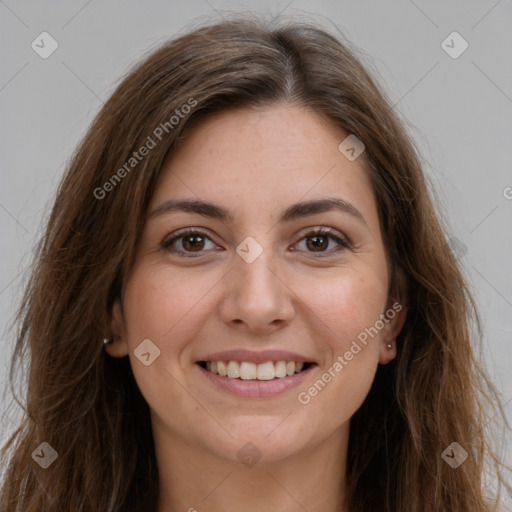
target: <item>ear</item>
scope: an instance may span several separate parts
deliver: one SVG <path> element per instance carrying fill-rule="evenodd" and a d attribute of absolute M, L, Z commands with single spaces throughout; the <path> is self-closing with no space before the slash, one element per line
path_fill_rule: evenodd
<path fill-rule="evenodd" d="M 120 358 L 128 355 L 129 351 L 126 333 L 126 327 L 120 299 L 119 298 L 114 301 L 110 315 L 110 330 L 112 334 L 112 342 L 105 345 L 105 349 L 109 355 Z"/>
<path fill-rule="evenodd" d="M 396 357 L 397 350 L 396 343 L 396 339 L 403 327 L 407 314 L 405 303 L 395 300 L 388 299 L 386 310 L 383 316 L 384 327 L 382 333 L 379 343 L 379 364 L 386 364 Z M 391 348 L 387 346 L 391 344 Z"/>

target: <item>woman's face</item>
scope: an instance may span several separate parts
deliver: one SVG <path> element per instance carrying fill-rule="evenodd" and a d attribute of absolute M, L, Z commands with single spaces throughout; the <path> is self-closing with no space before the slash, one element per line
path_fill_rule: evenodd
<path fill-rule="evenodd" d="M 112 325 L 114 343 L 106 348 L 112 356 L 121 357 L 128 354 L 138 386 L 150 406 L 154 431 L 171 442 L 194 446 L 211 455 L 234 461 L 241 457 L 239 450 L 250 441 L 267 461 L 276 460 L 316 447 L 339 428 L 348 429 L 349 420 L 367 396 L 379 363 L 385 364 L 395 356 L 395 346 L 389 349 L 401 326 L 405 312 L 388 300 L 388 271 L 374 194 L 360 157 L 350 161 L 337 147 L 348 136 L 310 111 L 290 106 L 228 111 L 207 119 L 187 136 L 165 163 L 149 207 L 149 215 L 138 249 L 136 261 L 123 293 L 123 315 L 117 301 L 114 307 Z M 212 204 L 194 210 L 172 208 L 171 202 L 187 200 Z M 341 207 L 317 208 L 306 204 L 331 199 Z M 330 229 L 330 234 L 310 234 L 319 228 Z M 300 366 L 293 362 L 310 362 L 298 373 Z"/>

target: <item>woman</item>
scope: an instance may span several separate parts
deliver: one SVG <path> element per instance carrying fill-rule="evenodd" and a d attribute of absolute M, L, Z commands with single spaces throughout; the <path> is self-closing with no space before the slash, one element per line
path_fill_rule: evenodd
<path fill-rule="evenodd" d="M 274 24 L 252 19 L 232 19 L 195 30 L 159 48 L 127 76 L 101 110 L 73 158 L 61 184 L 19 316 L 20 326 L 13 367 L 27 356 L 29 365 L 25 420 L 4 448 L 5 472 L 1 511 L 170 511 L 259 510 L 343 512 L 397 511 L 494 511 L 482 488 L 487 469 L 501 470 L 483 429 L 501 408 L 498 397 L 475 358 L 470 336 L 476 315 L 470 295 L 429 196 L 417 153 L 391 106 L 349 46 L 309 23 Z"/>

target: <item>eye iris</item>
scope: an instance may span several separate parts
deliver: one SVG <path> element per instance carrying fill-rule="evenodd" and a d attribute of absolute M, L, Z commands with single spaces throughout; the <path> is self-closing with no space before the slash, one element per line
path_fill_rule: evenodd
<path fill-rule="evenodd" d="M 188 250 L 201 249 L 202 247 L 201 243 L 202 244 L 204 245 L 204 240 L 202 236 L 203 235 L 193 234 L 192 235 L 188 235 L 183 237 L 183 239 L 182 244 L 184 249 Z M 192 244 L 187 243 L 191 240 L 193 240 Z M 199 240 L 199 245 L 197 245 L 197 244 Z M 186 246 L 189 245 L 189 247 Z"/>
<path fill-rule="evenodd" d="M 318 249 L 318 248 L 323 249 L 327 248 L 328 244 L 328 237 L 324 235 L 313 235 L 309 237 L 308 236 L 308 243 L 307 241 L 308 248 L 311 248 L 311 244 L 309 242 L 311 240 L 315 240 L 315 242 L 313 242 L 312 247 Z M 318 239 L 323 239 L 324 243 L 318 243 Z"/>

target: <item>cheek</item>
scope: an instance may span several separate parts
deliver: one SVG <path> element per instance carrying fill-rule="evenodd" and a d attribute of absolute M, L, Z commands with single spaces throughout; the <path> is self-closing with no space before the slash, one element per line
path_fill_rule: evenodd
<path fill-rule="evenodd" d="M 168 389 L 172 394 L 171 377 L 179 377 L 177 370 L 181 357 L 187 349 L 187 341 L 193 337 L 199 323 L 194 320 L 204 307 L 201 303 L 201 299 L 211 287 L 201 279 L 197 282 L 180 276 L 175 270 L 171 276 L 168 270 L 157 267 L 146 267 L 134 271 L 127 285 L 124 297 L 124 307 L 126 322 L 126 330 L 132 368 L 140 389 L 145 395 L 158 393 L 158 389 Z M 135 355 L 140 344 L 148 338 L 159 350 L 159 356 L 148 366 L 143 365 Z"/>
<path fill-rule="evenodd" d="M 322 365 L 310 387 L 299 390 L 298 401 L 305 406 L 305 410 L 310 417 L 315 417 L 326 431 L 330 431 L 347 421 L 359 408 L 370 390 L 379 363 L 379 333 L 368 335 L 369 329 L 375 326 L 381 315 L 386 299 L 383 286 L 375 285 L 376 281 L 355 273 L 325 282 L 324 287 L 310 294 L 308 304 L 317 319 L 315 337 L 318 341 L 317 347 L 323 351 Z"/>
<path fill-rule="evenodd" d="M 167 417 L 170 404 L 182 404 L 182 408 L 189 414 L 193 414 L 194 404 L 185 390 L 187 386 L 180 363 L 185 358 L 189 349 L 188 344 L 200 327 L 199 315 L 204 315 L 206 306 L 201 300 L 214 285 L 204 279 L 191 279 L 173 269 L 172 276 L 169 270 L 156 266 L 146 266 L 134 270 L 127 285 L 124 296 L 124 305 L 130 362 L 137 385 L 156 417 L 166 417 L 165 424 L 173 424 L 173 417 Z M 151 364 L 145 365 L 134 355 L 142 341 L 148 339 L 161 351 Z"/>
<path fill-rule="evenodd" d="M 187 326 L 195 325 L 190 320 L 193 316 L 199 314 L 204 307 L 201 303 L 201 299 L 205 296 L 212 285 L 206 278 L 207 274 L 203 274 L 198 280 L 189 275 L 181 274 L 175 270 L 171 271 L 157 267 L 134 273 L 127 288 L 125 296 L 125 310 L 127 318 L 129 345 L 136 344 L 141 337 L 153 339 L 157 345 L 167 350 L 171 348 L 175 352 L 179 348 L 176 343 L 181 339 Z M 171 347 L 168 340 L 173 340 Z"/>
<path fill-rule="evenodd" d="M 302 278 L 296 292 L 308 307 L 312 316 L 318 319 L 316 323 L 322 326 L 322 337 L 324 341 L 329 340 L 330 347 L 338 353 L 346 350 L 352 340 L 356 339 L 359 334 L 374 325 L 384 311 L 387 298 L 387 289 L 386 275 L 380 275 L 376 266 L 357 269 L 348 269 L 344 272 L 339 271 L 330 275 L 318 276 L 314 278 Z"/>

